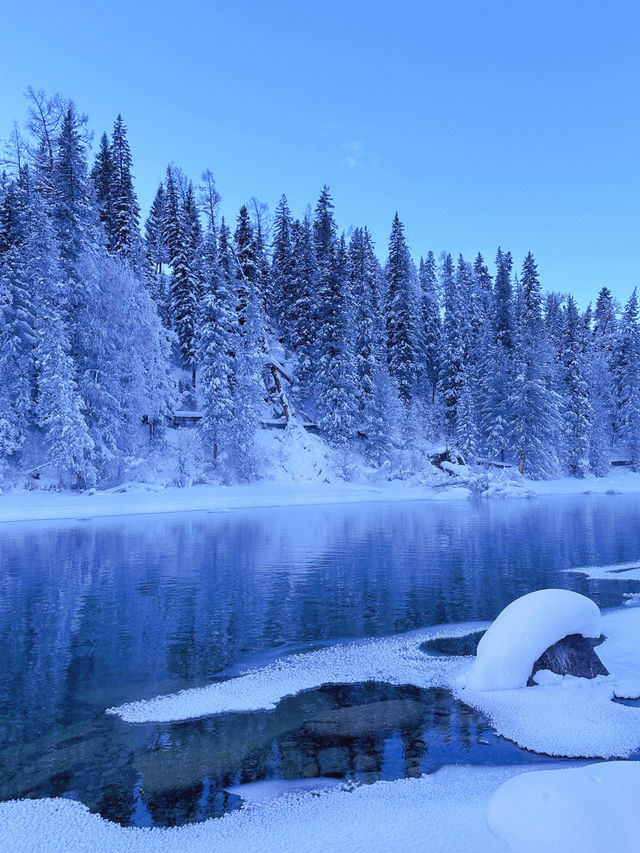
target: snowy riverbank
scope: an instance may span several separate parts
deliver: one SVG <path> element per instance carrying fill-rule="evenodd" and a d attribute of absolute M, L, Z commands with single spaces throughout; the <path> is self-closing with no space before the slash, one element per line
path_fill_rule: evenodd
<path fill-rule="evenodd" d="M 130 483 L 109 490 L 80 493 L 47 490 L 12 490 L 0 495 L 0 522 L 83 519 L 114 516 L 199 511 L 222 512 L 246 508 L 396 501 L 419 501 L 468 500 L 473 494 L 472 489 L 457 483 L 453 476 L 451 485 L 434 487 L 400 479 L 375 483 L 319 482 L 284 482 L 264 481 L 243 485 L 195 485 L 187 488 L 165 487 L 156 484 Z M 497 475 L 492 477 L 486 496 L 503 498 L 522 497 L 640 493 L 640 476 L 625 468 L 615 468 L 607 477 L 578 479 L 570 478 L 544 481 L 512 480 L 506 482 Z"/>

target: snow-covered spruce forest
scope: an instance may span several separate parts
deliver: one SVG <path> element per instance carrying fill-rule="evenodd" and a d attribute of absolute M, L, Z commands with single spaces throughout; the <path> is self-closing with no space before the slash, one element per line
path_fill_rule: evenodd
<path fill-rule="evenodd" d="M 294 218 L 283 195 L 273 215 L 253 198 L 231 222 L 222 217 L 213 175 L 207 171 L 197 186 L 173 165 L 164 174 L 146 221 L 142 223 L 132 176 L 132 158 L 122 117 L 91 155 L 86 120 L 70 102 L 29 90 L 26 129 L 14 130 L 7 146 L 0 193 L 0 465 L 4 479 L 43 469 L 49 481 L 79 487 L 116 483 L 154 454 L 178 452 L 166 436 L 174 413 L 189 409 L 203 415 L 179 452 L 199 457 L 202 476 L 229 482 L 260 478 L 263 459 L 255 436 L 265 422 L 285 419 L 314 425 L 327 444 L 374 467 L 394 472 L 394 458 L 440 442 L 470 463 L 507 460 L 531 478 L 607 473 L 614 449 L 640 470 L 640 330 L 635 290 L 622 309 L 605 286 L 592 306 L 581 312 L 571 294 L 543 293 L 533 253 L 515 265 L 510 252 L 498 248 L 493 271 L 479 253 L 473 260 L 428 251 L 415 265 L 397 215 L 393 220 L 387 255 L 382 263 L 365 226 L 339 234 L 328 187 L 302 219 Z"/>

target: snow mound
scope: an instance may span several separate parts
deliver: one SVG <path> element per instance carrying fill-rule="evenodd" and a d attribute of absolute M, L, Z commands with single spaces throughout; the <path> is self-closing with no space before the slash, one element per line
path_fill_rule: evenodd
<path fill-rule="evenodd" d="M 640 844 L 640 814 L 638 792 L 640 788 L 640 763 L 619 761 L 569 769 L 537 771 L 520 775 L 507 781 L 494 794 L 488 807 L 488 822 L 490 829 L 516 853 L 604 853 L 608 851 L 634 851 Z"/>
<path fill-rule="evenodd" d="M 20 800 L 0 803 L 0 834 L 2 849 L 14 853 L 153 853 L 245 853 L 252 850 L 262 853 L 319 853 L 344 850 L 383 853 L 402 850 L 454 851 L 458 853 L 504 853 L 506 847 L 489 830 L 485 817 L 491 796 L 502 783 L 526 768 L 483 768 L 449 767 L 419 779 L 377 783 L 345 791 L 338 788 L 322 792 L 306 792 L 275 797 L 242 808 L 223 817 L 167 829 L 124 828 L 93 814 L 79 802 L 63 799 Z"/>
<path fill-rule="evenodd" d="M 535 662 L 548 647 L 569 634 L 581 634 L 588 637 L 600 636 L 600 611 L 596 604 L 586 597 L 572 591 L 559 589 L 545 589 L 530 593 L 514 601 L 502 611 L 478 643 L 476 659 L 464 682 L 464 686 L 470 689 L 484 691 L 517 689 L 526 685 Z"/>

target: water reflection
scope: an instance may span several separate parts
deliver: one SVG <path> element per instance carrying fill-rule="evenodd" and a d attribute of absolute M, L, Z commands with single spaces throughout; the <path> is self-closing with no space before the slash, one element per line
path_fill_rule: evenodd
<path fill-rule="evenodd" d="M 447 761 L 459 756 L 498 763 L 509 760 L 511 745 L 493 741 L 485 726 L 436 692 L 373 695 L 369 686 L 361 697 L 353 687 L 285 700 L 278 713 L 206 720 L 161 729 L 125 725 L 103 715 L 107 706 L 210 682 L 219 672 L 253 656 L 338 638 L 382 635 L 442 622 L 491 618 L 514 597 L 543 586 L 563 586 L 587 593 L 604 606 L 621 602 L 623 593 L 639 589 L 637 582 L 620 579 L 602 584 L 560 571 L 575 564 L 627 562 L 640 556 L 640 509 L 634 497 L 615 496 L 543 501 L 440 505 L 427 503 L 257 510 L 220 515 L 201 514 L 57 525 L 6 525 L 0 534 L 0 798 L 29 794 L 76 796 L 105 815 L 125 823 L 165 823 L 195 820 L 238 806 L 239 799 L 223 792 L 224 785 L 263 778 L 297 778 L 319 773 L 363 780 L 408 775 L 432 768 L 447 743 L 451 745 Z M 349 708 L 395 702 L 386 706 L 349 717 Z M 467 725 L 481 726 L 483 743 L 464 733 Z M 397 713 L 391 732 L 386 722 Z"/>

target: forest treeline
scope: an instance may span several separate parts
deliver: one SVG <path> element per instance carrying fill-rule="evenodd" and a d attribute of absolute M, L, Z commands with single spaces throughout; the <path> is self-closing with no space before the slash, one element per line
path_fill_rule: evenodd
<path fill-rule="evenodd" d="M 605 475 L 616 447 L 640 470 L 640 330 L 635 290 L 622 309 L 605 286 L 593 306 L 581 311 L 572 295 L 543 294 L 534 257 L 530 252 L 517 270 L 510 253 L 498 248 L 493 275 L 480 253 L 473 261 L 428 251 L 415 265 L 398 214 L 393 220 L 386 261 L 382 266 L 366 226 L 339 233 L 328 187 L 323 188 L 313 211 L 295 219 L 283 195 L 272 216 L 255 198 L 241 208 L 232 225 L 219 215 L 219 198 L 211 171 L 196 186 L 173 165 L 162 178 L 142 229 L 126 127 L 120 115 L 91 158 L 87 122 L 70 101 L 29 90 L 27 126 L 11 134 L 0 184 L 0 465 L 4 471 L 49 464 L 63 483 L 86 485 L 113 481 L 140 450 L 141 421 L 152 426 L 157 441 L 176 408 L 197 408 L 202 415 L 198 428 L 207 464 L 234 478 L 251 481 L 260 470 L 255 434 L 263 419 L 283 414 L 311 421 L 332 446 L 361 453 L 370 465 L 383 466 L 396 448 L 439 439 L 468 462 L 514 461 L 528 477 Z M 283 387 L 273 388 L 276 364 Z"/>

